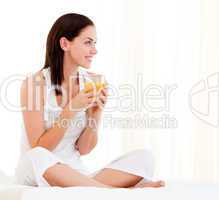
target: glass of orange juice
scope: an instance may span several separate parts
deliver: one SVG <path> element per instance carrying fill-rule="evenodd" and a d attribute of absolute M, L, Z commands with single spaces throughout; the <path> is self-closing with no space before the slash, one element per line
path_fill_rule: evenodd
<path fill-rule="evenodd" d="M 84 85 L 84 89 L 85 93 L 93 93 L 95 94 L 99 92 L 105 87 L 106 87 L 105 77 L 103 75 L 97 74 L 91 74 L 93 75 L 88 75 L 90 76 L 86 78 Z"/>

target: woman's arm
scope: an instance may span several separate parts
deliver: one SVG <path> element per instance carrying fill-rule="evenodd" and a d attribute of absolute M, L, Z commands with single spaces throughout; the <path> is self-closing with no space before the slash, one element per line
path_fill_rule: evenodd
<path fill-rule="evenodd" d="M 75 147 L 80 153 L 82 155 L 88 154 L 92 149 L 96 146 L 98 138 L 98 129 L 100 121 L 102 114 L 103 109 L 106 103 L 107 97 L 107 89 L 103 89 L 100 94 L 97 100 L 97 105 L 94 107 L 89 108 L 87 111 L 87 117 L 88 121 L 87 125 L 85 129 L 78 139 L 75 145 Z"/>
<path fill-rule="evenodd" d="M 53 124 L 51 128 L 45 131 L 44 124 L 44 90 L 45 82 L 42 75 L 42 72 L 40 72 L 34 76 L 26 79 L 23 83 L 21 89 L 21 106 L 26 108 L 22 111 L 23 115 L 23 118 L 28 140 L 32 148 L 37 146 L 41 146 L 47 149 L 52 151 L 58 144 L 63 137 L 67 128 L 66 126 L 62 126 L 61 120 L 70 120 L 77 112 L 69 110 L 70 104 L 77 107 L 82 107 L 85 105 L 89 104 L 88 98 L 88 94 L 84 95 L 84 94 L 77 95 L 74 99 L 74 105 L 73 104 L 72 98 L 69 102 L 64 108 L 59 117 L 59 120 Z"/>
<path fill-rule="evenodd" d="M 85 155 L 91 152 L 94 147 L 96 146 L 98 139 L 98 128 L 99 120 L 101 119 L 96 118 L 96 119 L 88 117 L 88 123 L 82 134 L 80 136 L 76 142 L 75 147 L 79 152 L 81 155 Z"/>
<path fill-rule="evenodd" d="M 44 125 L 44 91 L 45 81 L 43 78 L 42 72 L 38 72 L 37 74 L 30 77 L 23 81 L 21 89 L 21 106 L 25 109 L 22 111 L 24 123 L 28 139 L 29 142 L 32 148 L 37 146 L 41 146 L 49 150 L 53 150 L 61 140 L 67 128 L 59 126 L 57 122 L 53 124 L 52 128 L 45 130 Z M 69 112 L 67 106 L 63 111 L 60 116 L 60 120 L 65 119 L 69 119 L 74 116 L 75 112 Z"/>
<path fill-rule="evenodd" d="M 48 149 L 52 151 L 59 143 L 63 137 L 68 127 L 67 126 L 63 126 L 61 122 L 63 121 L 61 120 L 70 120 L 75 114 L 75 112 L 70 112 L 67 106 L 66 106 L 58 118 L 60 119 L 51 126 L 53 127 L 43 132 L 38 138 L 38 139 L 33 147 L 40 146 L 41 146 Z"/>

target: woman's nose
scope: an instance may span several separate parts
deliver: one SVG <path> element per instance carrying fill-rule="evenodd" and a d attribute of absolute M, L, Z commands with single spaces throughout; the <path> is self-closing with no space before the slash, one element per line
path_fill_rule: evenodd
<path fill-rule="evenodd" d="M 97 50 L 95 46 L 91 49 L 91 53 L 93 54 L 97 54 Z"/>

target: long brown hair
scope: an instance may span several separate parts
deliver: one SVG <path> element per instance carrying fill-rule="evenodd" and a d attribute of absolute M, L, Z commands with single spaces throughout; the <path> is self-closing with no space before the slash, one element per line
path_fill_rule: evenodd
<path fill-rule="evenodd" d="M 59 89 L 64 79 L 63 66 L 63 62 L 64 52 L 61 48 L 59 42 L 61 37 L 64 37 L 70 41 L 71 41 L 76 37 L 79 35 L 82 30 L 83 29 L 88 26 L 94 26 L 94 23 L 87 17 L 83 15 L 75 13 L 69 13 L 60 17 L 56 20 L 48 34 L 46 48 L 46 54 L 45 63 L 43 69 L 48 68 L 50 68 L 51 74 L 51 81 L 55 88 L 55 94 L 58 95 L 62 95 L 62 93 L 60 89 Z"/>

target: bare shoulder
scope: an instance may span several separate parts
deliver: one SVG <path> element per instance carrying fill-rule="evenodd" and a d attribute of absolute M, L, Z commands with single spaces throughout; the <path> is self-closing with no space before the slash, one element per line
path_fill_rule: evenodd
<path fill-rule="evenodd" d="M 21 89 L 20 102 L 22 107 L 22 111 L 25 128 L 27 135 L 29 143 L 31 147 L 35 147 L 40 136 L 41 136 L 45 129 L 44 128 L 44 91 L 44 79 L 42 71 L 39 71 L 35 73 L 26 77 L 22 84 Z"/>
<path fill-rule="evenodd" d="M 21 87 L 21 91 L 25 90 L 29 87 L 33 88 L 34 87 L 39 86 L 43 86 L 45 83 L 45 81 L 42 71 L 39 71 L 35 73 L 26 77 L 23 81 Z"/>
<path fill-rule="evenodd" d="M 39 71 L 26 77 L 23 81 L 21 85 L 20 95 L 21 101 L 21 105 L 26 105 L 28 101 L 28 100 L 32 99 L 35 100 L 38 92 L 42 101 L 40 102 L 43 102 L 44 90 L 45 80 L 42 71 Z"/>

